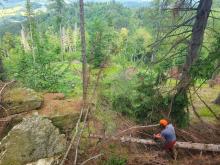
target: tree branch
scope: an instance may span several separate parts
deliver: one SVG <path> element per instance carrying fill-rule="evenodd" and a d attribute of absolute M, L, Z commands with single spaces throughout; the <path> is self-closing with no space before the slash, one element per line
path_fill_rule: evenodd
<path fill-rule="evenodd" d="M 87 163 L 91 160 L 96 159 L 104 154 L 99 154 L 97 155 L 92 157 L 88 159 L 81 163 L 81 165 L 85 165 Z"/>

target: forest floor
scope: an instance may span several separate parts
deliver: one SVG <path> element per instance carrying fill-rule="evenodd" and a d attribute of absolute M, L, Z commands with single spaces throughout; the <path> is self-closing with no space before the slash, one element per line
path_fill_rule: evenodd
<path fill-rule="evenodd" d="M 122 159 L 116 159 L 118 161 L 127 160 L 126 164 L 131 165 L 163 165 L 176 164 L 180 165 L 184 164 L 193 165 L 220 165 L 220 155 L 219 153 L 178 149 L 178 157 L 175 162 L 168 154 L 163 152 L 162 146 L 149 146 L 137 144 L 129 143 L 122 143 L 118 141 L 104 140 L 100 140 L 88 139 L 81 147 L 81 152 L 80 157 L 84 160 L 100 153 L 103 153 L 103 156 L 99 159 L 95 161 L 92 161 L 88 164 L 106 164 L 102 162 L 114 162 L 116 157 L 120 157 Z M 204 121 L 204 122 L 208 124 L 201 123 L 199 119 L 193 114 L 192 109 L 190 109 L 191 123 L 188 129 L 176 129 L 177 137 L 178 141 L 183 141 L 199 143 L 214 144 L 220 144 L 220 123 L 202 102 L 195 93 L 192 93 L 193 102 L 196 110 Z M 97 134 L 106 135 L 116 135 L 122 131 L 129 128 L 136 124 L 122 115 L 114 112 L 108 112 L 108 109 L 104 112 L 98 110 L 98 111 L 93 114 L 89 122 L 90 132 Z M 210 106 L 217 116 L 220 116 L 220 106 L 216 105 L 212 103 L 218 95 L 220 91 L 220 84 L 212 88 L 205 84 L 198 91 L 198 93 L 208 106 Z M 140 138 L 152 138 L 153 133 L 158 132 L 158 129 L 153 129 L 148 131 L 144 130 L 133 131 L 125 135 Z M 71 162 L 72 157 L 69 157 L 69 162 Z"/>
<path fill-rule="evenodd" d="M 38 110 L 38 113 L 42 116 L 50 116 L 61 115 L 65 115 L 73 113 L 77 113 L 81 110 L 81 106 L 82 102 L 80 98 L 78 100 L 77 98 L 71 99 L 66 99 L 64 95 L 65 94 L 59 93 L 47 93 L 43 95 L 44 99 L 44 102 L 42 108 Z"/>
<path fill-rule="evenodd" d="M 125 160 L 127 165 L 163 165 L 175 164 L 202 165 L 220 165 L 220 154 L 211 152 L 204 152 L 178 149 L 178 157 L 176 161 L 173 160 L 169 154 L 165 153 L 160 145 L 156 146 L 149 146 L 131 143 L 122 143 L 119 141 L 106 140 L 83 138 L 82 141 L 79 152 L 79 163 L 98 154 L 102 153 L 101 157 L 86 164 L 101 165 L 110 162 L 119 162 Z M 209 124 L 205 125 L 198 120 L 192 112 L 191 115 L 191 124 L 189 128 L 185 129 L 176 129 L 177 137 L 178 141 L 182 141 L 206 143 L 220 144 L 220 122 L 216 120 L 206 107 L 194 93 L 193 95 L 194 105 L 203 120 Z M 103 135 L 115 135 L 126 129 L 127 129 L 136 124 L 135 123 L 123 116 L 115 112 L 106 110 L 104 111 L 100 109 L 93 112 L 88 122 L 88 129 L 86 129 L 85 134 L 92 133 Z M 81 107 L 81 101 L 79 98 L 75 99 L 65 99 L 63 94 L 47 94 L 44 95 L 44 105 L 38 112 L 39 114 L 48 116 L 56 114 L 69 114 L 80 111 Z M 217 96 L 220 90 L 220 86 L 215 86 L 214 88 L 210 88 L 206 85 L 205 85 L 197 91 L 202 98 L 213 110 L 218 115 L 220 115 L 220 106 L 214 105 L 212 102 Z M 141 130 L 130 132 L 124 135 L 140 138 L 152 138 L 153 133 L 158 132 L 158 129 L 153 129 L 148 131 Z M 73 164 L 74 159 L 74 150 L 71 150 L 65 165 Z"/>
<path fill-rule="evenodd" d="M 113 162 L 118 162 L 126 161 L 128 165 L 171 165 L 175 164 L 180 165 L 184 164 L 193 165 L 220 165 L 220 154 L 212 152 L 204 152 L 178 149 L 178 156 L 175 162 L 168 154 L 163 151 L 162 146 L 149 146 L 131 143 L 121 143 L 120 141 L 104 140 L 88 138 L 83 138 L 79 150 L 79 162 L 81 162 L 96 155 L 101 153 L 103 155 L 95 160 L 86 164 L 101 165 L 105 164 L 108 165 L 117 165 Z M 190 113 L 191 117 L 191 123 L 189 128 L 185 129 L 176 129 L 177 137 L 178 141 L 194 142 L 220 144 L 220 123 L 212 114 L 196 95 L 197 94 L 193 94 L 194 105 L 197 111 L 203 120 L 209 124 L 205 124 L 200 122 L 193 113 Z M 116 112 L 101 108 L 91 112 L 88 122 L 88 126 L 85 132 L 84 136 L 88 136 L 88 133 L 103 135 L 114 136 L 123 131 L 135 125 L 135 122 Z M 56 115 L 66 115 L 80 112 L 82 103 L 81 98 L 66 98 L 62 93 L 44 93 L 44 103 L 41 109 L 30 113 L 37 113 L 40 115 L 49 117 Z M 220 117 L 220 106 L 213 104 L 212 102 L 217 96 L 220 91 L 220 85 L 216 86 L 213 88 L 209 88 L 208 85 L 205 85 L 197 91 L 202 98 L 213 110 Z M 141 130 L 129 132 L 122 135 L 140 138 L 152 138 L 153 134 L 160 131 L 156 128 L 149 130 Z M 74 150 L 72 149 L 69 154 L 65 165 L 73 164 L 74 159 Z M 114 164 L 107 164 L 107 162 L 112 162 Z M 67 137 L 71 137 L 70 133 Z"/>

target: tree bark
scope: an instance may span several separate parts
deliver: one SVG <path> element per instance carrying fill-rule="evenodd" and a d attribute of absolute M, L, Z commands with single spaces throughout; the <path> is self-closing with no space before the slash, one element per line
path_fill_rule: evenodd
<path fill-rule="evenodd" d="M 5 71 L 3 65 L 2 58 L 0 58 L 0 79 L 1 81 L 5 81 L 6 79 Z"/>
<path fill-rule="evenodd" d="M 79 0 L 80 8 L 80 25 L 81 39 L 81 43 L 82 51 L 81 49 L 82 57 L 82 66 L 83 82 L 83 99 L 84 105 L 86 104 L 87 96 L 87 67 L 86 50 L 86 45 L 85 32 L 84 23 L 85 25 L 84 20 L 84 4 L 83 0 Z"/>
<path fill-rule="evenodd" d="M 177 148 L 188 149 L 204 151 L 207 151 L 220 152 L 220 145 L 212 144 L 197 143 L 185 142 L 178 142 L 177 140 L 176 145 Z M 141 139 L 130 137 L 120 137 L 122 138 L 116 137 L 109 137 L 98 135 L 93 135 L 93 134 L 89 136 L 92 138 L 105 139 L 118 140 L 122 142 L 126 142 L 137 143 L 148 145 L 157 145 L 159 144 L 155 141 L 150 139 Z"/>

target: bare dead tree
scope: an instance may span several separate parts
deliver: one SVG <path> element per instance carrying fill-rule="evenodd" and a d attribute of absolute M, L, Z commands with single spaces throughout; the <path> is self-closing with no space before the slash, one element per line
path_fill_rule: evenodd
<path fill-rule="evenodd" d="M 179 85 L 178 83 L 177 94 L 178 94 L 184 91 L 188 90 L 189 87 L 191 82 L 191 78 L 189 72 L 192 66 L 197 60 L 199 56 L 199 54 L 203 41 L 205 29 L 207 25 L 208 18 L 210 13 L 212 4 L 212 0 L 200 0 L 199 5 L 197 11 L 195 22 L 193 26 L 192 32 L 192 36 L 189 45 L 188 50 L 188 54 L 187 54 L 185 63 L 182 70 L 182 75 Z"/>
<path fill-rule="evenodd" d="M 163 0 L 163 10 L 171 13 L 175 17 L 175 21 L 169 26 L 165 25 L 164 28 L 168 28 L 167 32 L 159 39 L 149 46 L 156 47 L 159 45 L 163 46 L 164 44 L 171 45 L 169 49 L 162 56 L 152 63 L 153 65 L 162 62 L 173 59 L 177 57 L 185 57 L 185 62 L 181 65 L 178 66 L 181 71 L 181 76 L 179 82 L 174 89 L 175 92 L 170 93 L 171 97 L 170 104 L 170 113 L 173 108 L 172 104 L 176 104 L 176 100 L 178 96 L 184 96 L 187 100 L 186 94 L 188 91 L 193 79 L 190 74 L 190 71 L 192 67 L 196 62 L 200 55 L 201 49 L 205 47 L 203 47 L 203 41 L 205 30 L 207 26 L 208 19 L 211 11 L 212 4 L 212 0 L 201 0 L 197 1 L 187 0 L 176 0 L 176 3 L 173 3 L 167 0 Z M 175 41 L 172 43 L 170 43 L 170 39 Z M 168 117 L 171 116 L 169 112 Z M 181 38 L 179 37 L 181 34 Z"/>
<path fill-rule="evenodd" d="M 190 70 L 197 60 L 199 58 L 200 54 L 199 54 L 202 48 L 204 35 L 212 5 L 212 0 L 200 0 L 199 3 L 195 17 L 190 18 L 194 20 L 192 28 L 191 38 L 189 42 L 188 43 L 188 49 L 184 64 L 182 68 L 182 75 L 180 81 L 177 85 L 176 90 L 176 92 L 170 104 L 175 104 L 175 99 L 179 96 L 184 96 L 187 92 L 189 89 L 190 85 L 192 81 L 192 78 L 190 74 Z M 184 27 L 185 23 L 181 25 Z M 172 106 L 173 105 L 169 106 L 172 107 Z"/>
<path fill-rule="evenodd" d="M 86 50 L 86 45 L 85 32 L 84 23 L 85 25 L 84 20 L 84 4 L 83 0 L 81 0 L 79 1 L 80 7 L 80 27 L 81 37 L 81 41 L 82 51 L 81 49 L 82 57 L 82 61 L 83 59 L 82 65 L 83 81 L 83 99 L 84 105 L 85 105 L 87 98 L 87 67 Z"/>

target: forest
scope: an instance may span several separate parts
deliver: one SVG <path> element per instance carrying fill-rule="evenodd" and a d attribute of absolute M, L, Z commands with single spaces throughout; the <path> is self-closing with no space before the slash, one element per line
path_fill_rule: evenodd
<path fill-rule="evenodd" d="M 87 164 L 108 165 L 171 165 L 175 164 L 204 165 L 215 165 L 220 164 L 220 0 L 181 0 L 111 1 L 55 0 L 41 1 L 27 0 L 0 0 L 0 165 L 83 165 Z M 174 130 L 175 141 L 169 151 L 166 150 L 167 138 L 163 133 L 171 125 Z M 164 126 L 162 120 L 168 122 Z"/>

